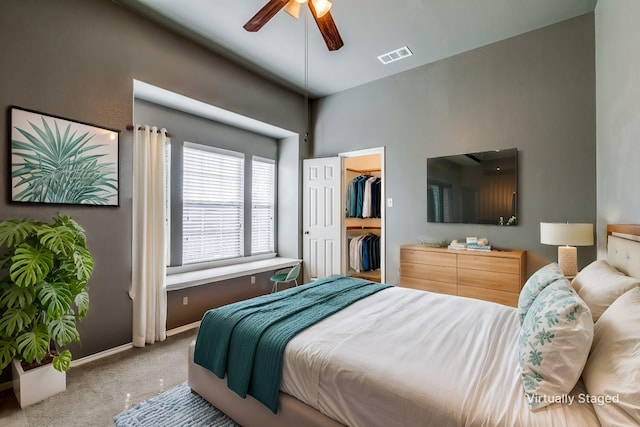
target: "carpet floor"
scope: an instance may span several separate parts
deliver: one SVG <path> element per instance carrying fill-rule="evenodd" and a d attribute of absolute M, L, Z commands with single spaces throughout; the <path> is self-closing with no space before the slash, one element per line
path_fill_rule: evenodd
<path fill-rule="evenodd" d="M 165 341 L 141 348 L 130 349 L 108 357 L 71 368 L 67 373 L 67 390 L 48 399 L 23 409 L 20 408 L 11 389 L 0 392 L 0 427 L 105 427 L 114 425 L 114 417 L 121 412 L 162 393 L 187 380 L 188 346 L 198 333 L 195 329 L 169 337 Z"/>
<path fill-rule="evenodd" d="M 210 404 L 200 396 L 191 392 L 187 381 L 170 389 L 155 397 L 141 403 L 115 416 L 114 420 L 117 427 L 144 427 L 148 426 L 161 427 L 240 427 L 235 422 Z"/>

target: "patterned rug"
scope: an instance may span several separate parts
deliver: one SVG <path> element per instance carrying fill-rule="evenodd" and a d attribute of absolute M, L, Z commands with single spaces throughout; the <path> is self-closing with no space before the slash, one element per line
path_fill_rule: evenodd
<path fill-rule="evenodd" d="M 187 382 L 174 387 L 115 416 L 114 420 L 116 427 L 188 427 L 240 427 L 235 422 L 201 397 L 191 392 Z"/>

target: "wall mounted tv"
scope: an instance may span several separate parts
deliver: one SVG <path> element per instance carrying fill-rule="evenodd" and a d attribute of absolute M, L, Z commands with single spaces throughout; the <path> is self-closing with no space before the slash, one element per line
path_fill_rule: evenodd
<path fill-rule="evenodd" d="M 517 225 L 517 183 L 518 172 L 517 149 L 505 149 L 432 158 L 427 158 L 427 212 L 428 222 L 509 225 Z"/>

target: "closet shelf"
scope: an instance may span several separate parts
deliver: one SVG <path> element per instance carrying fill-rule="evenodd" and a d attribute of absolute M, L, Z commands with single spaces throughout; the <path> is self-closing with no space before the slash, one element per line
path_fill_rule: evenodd
<path fill-rule="evenodd" d="M 380 230 L 381 228 L 381 226 L 380 226 L 361 225 L 357 226 L 347 226 L 346 229 L 349 230 L 358 230 L 375 229 Z"/>
<path fill-rule="evenodd" d="M 374 172 L 381 172 L 381 169 L 369 169 L 361 170 L 349 168 L 346 168 L 347 171 L 356 173 L 365 174 L 371 173 Z"/>

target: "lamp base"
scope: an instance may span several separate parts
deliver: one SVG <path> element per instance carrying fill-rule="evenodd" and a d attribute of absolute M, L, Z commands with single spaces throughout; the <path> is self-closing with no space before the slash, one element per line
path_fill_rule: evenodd
<path fill-rule="evenodd" d="M 558 263 L 565 276 L 570 276 L 572 277 L 577 275 L 577 248 L 572 246 L 558 246 Z"/>

